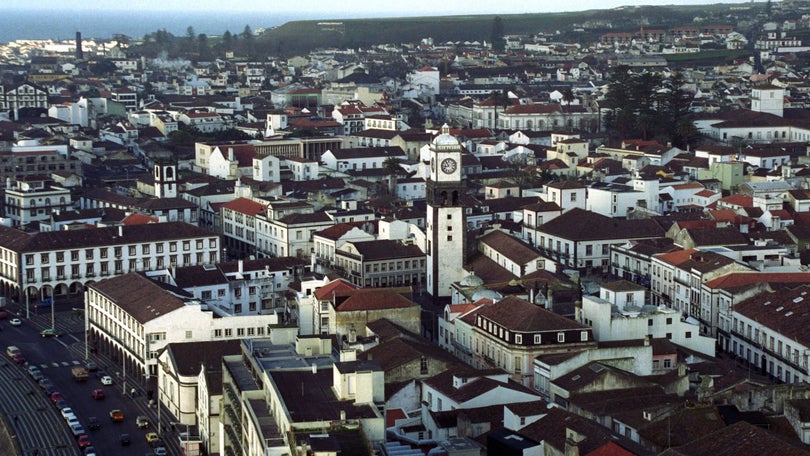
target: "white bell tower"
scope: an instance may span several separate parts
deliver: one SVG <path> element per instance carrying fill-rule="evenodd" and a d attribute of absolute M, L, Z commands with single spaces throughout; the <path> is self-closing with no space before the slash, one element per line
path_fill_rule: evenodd
<path fill-rule="evenodd" d="M 154 189 L 156 197 L 161 198 L 173 198 L 177 197 L 177 167 L 176 163 L 162 162 L 156 162 L 154 166 Z"/>
<path fill-rule="evenodd" d="M 461 174 L 461 163 L 462 147 L 456 138 L 449 133 L 449 127 L 445 123 L 440 133 L 430 144 L 430 169 L 427 184 L 427 212 L 426 216 L 427 234 L 427 278 L 426 289 L 434 297 L 445 297 L 451 295 L 450 286 L 462 278 L 466 235 L 466 220 L 465 209 L 461 202 L 465 187 Z"/>

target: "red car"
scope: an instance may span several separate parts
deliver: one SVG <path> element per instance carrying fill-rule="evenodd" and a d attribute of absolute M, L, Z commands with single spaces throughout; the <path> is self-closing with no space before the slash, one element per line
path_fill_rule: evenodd
<path fill-rule="evenodd" d="M 105 393 L 103 389 L 96 389 L 92 391 L 91 395 L 93 399 L 100 400 L 105 398 Z"/>
<path fill-rule="evenodd" d="M 21 353 L 15 353 L 12 357 L 13 362 L 14 362 L 17 364 L 22 364 L 26 361 L 24 357 Z"/>
<path fill-rule="evenodd" d="M 51 401 L 55 403 L 56 402 L 64 399 L 63 395 L 59 392 L 58 391 L 50 394 L 50 397 Z"/>
<path fill-rule="evenodd" d="M 11 315 L 8 311 L 2 310 L 0 310 L 0 320 L 4 320 L 9 318 Z"/>
<path fill-rule="evenodd" d="M 90 446 L 91 446 L 91 442 L 88 436 L 84 434 L 81 434 L 77 439 L 77 443 L 79 447 L 80 448 L 84 448 Z"/>

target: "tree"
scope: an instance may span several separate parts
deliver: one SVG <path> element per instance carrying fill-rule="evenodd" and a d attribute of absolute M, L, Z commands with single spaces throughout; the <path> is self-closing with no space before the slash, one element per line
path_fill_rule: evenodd
<path fill-rule="evenodd" d="M 505 47 L 504 30 L 503 22 L 500 16 L 496 16 L 493 20 L 490 37 L 492 50 L 499 53 L 504 51 Z"/>
<path fill-rule="evenodd" d="M 94 75 L 99 76 L 105 76 L 113 74 L 117 69 L 116 65 L 112 60 L 106 59 L 100 59 L 96 64 L 91 67 L 91 71 Z"/>
<path fill-rule="evenodd" d="M 391 156 L 387 157 L 382 164 L 382 168 L 386 171 L 389 176 L 389 193 L 393 198 L 397 197 L 396 193 L 397 185 L 397 176 L 403 172 L 403 170 L 401 166 L 402 162 L 399 158 Z"/>

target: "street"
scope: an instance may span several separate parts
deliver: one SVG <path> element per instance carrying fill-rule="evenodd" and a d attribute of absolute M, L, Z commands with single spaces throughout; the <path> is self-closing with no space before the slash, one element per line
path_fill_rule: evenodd
<path fill-rule="evenodd" d="M 90 359 L 113 378 L 113 384 L 105 387 L 93 371 L 86 382 L 77 382 L 72 378 L 71 367 L 83 365 L 85 353 L 84 340 L 84 318 L 82 312 L 57 307 L 55 315 L 57 337 L 40 337 L 40 330 L 51 327 L 51 312 L 40 312 L 40 316 L 32 314 L 30 320 L 23 318 L 23 324 L 18 327 L 11 326 L 7 321 L 0 321 L 0 346 L 5 347 L 14 345 L 20 348 L 28 364 L 37 366 L 64 397 L 86 431 L 97 454 L 105 455 L 128 454 L 149 454 L 152 450 L 145 437 L 148 432 L 156 432 L 156 410 L 148 406 L 148 401 L 142 390 L 134 397 L 123 391 L 120 368 L 116 369 L 108 359 L 89 353 Z M 15 364 L 5 355 L 0 366 L 0 377 L 9 387 L 0 393 L 0 409 L 5 415 L 25 455 L 74 455 L 81 454 L 67 424 L 45 393 L 28 373 L 25 366 Z M 168 439 L 164 437 L 164 443 L 170 454 L 181 454 L 175 437 Z M 108 415 L 113 408 L 123 410 L 125 418 L 122 423 L 113 423 Z M 136 428 L 135 417 L 142 414 L 149 418 L 150 426 L 146 429 Z M 89 417 L 96 417 L 102 425 L 99 430 L 88 430 Z M 99 388 L 104 390 L 106 398 L 98 400 L 91 398 L 92 391 Z M 130 434 L 132 444 L 123 448 L 120 439 L 121 434 Z M 128 382 L 126 387 L 128 391 L 133 385 Z"/>

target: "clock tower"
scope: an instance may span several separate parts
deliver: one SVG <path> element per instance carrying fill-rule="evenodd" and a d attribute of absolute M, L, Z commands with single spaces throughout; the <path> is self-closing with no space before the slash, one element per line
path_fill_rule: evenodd
<path fill-rule="evenodd" d="M 450 285 L 462 278 L 466 233 L 466 222 L 465 209 L 461 202 L 465 187 L 461 174 L 461 146 L 457 139 L 449 133 L 449 127 L 445 124 L 430 145 L 430 169 L 427 184 L 427 212 L 426 217 L 427 239 L 427 291 L 434 297 L 443 297 L 450 296 Z"/>

